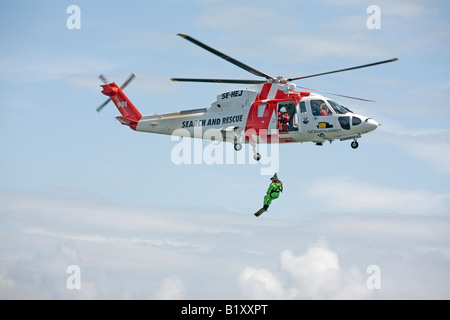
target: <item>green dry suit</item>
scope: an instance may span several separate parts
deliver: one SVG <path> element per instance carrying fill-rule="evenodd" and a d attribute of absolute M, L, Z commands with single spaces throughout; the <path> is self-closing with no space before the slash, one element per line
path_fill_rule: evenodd
<path fill-rule="evenodd" d="M 272 201 L 273 200 L 278 198 L 280 193 L 283 189 L 282 184 L 280 180 L 275 181 L 277 182 L 272 182 L 270 185 L 266 195 L 264 198 L 264 206 L 270 206 L 270 205 Z"/>

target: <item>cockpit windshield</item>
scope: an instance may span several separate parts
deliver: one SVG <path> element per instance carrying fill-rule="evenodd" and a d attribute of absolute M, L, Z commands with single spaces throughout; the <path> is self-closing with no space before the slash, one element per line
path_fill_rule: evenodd
<path fill-rule="evenodd" d="M 334 101 L 330 100 L 327 100 L 328 102 L 337 114 L 345 114 L 352 111 L 340 105 Z"/>

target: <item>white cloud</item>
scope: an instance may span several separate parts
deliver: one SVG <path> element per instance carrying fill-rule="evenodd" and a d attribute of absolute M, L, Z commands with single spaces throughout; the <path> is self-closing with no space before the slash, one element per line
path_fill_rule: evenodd
<path fill-rule="evenodd" d="M 297 285 L 303 288 L 301 294 L 306 297 L 320 298 L 320 291 L 326 288 L 334 287 L 330 285 L 338 280 L 340 269 L 338 257 L 336 253 L 330 250 L 325 242 L 323 242 L 311 247 L 307 251 L 304 256 L 296 257 L 291 251 L 287 250 L 281 253 L 281 269 L 291 275 Z"/>
<path fill-rule="evenodd" d="M 174 276 L 163 279 L 159 287 L 155 296 L 155 299 L 160 300 L 177 300 L 185 298 L 185 293 L 186 289 L 183 283 L 179 278 Z"/>
<path fill-rule="evenodd" d="M 328 248 L 326 241 L 322 240 L 310 247 L 304 255 L 296 256 L 289 250 L 282 250 L 280 257 L 280 269 L 274 272 L 264 269 L 255 269 L 248 267 L 243 270 L 238 281 L 241 291 L 242 298 L 247 299 L 364 299 L 369 297 L 371 293 L 366 286 L 365 280 L 362 274 L 356 266 L 352 266 L 348 271 L 343 270 L 339 263 L 338 255 Z M 279 279 L 285 279 L 284 282 Z"/>
<path fill-rule="evenodd" d="M 257 269 L 249 267 L 246 267 L 241 273 L 238 278 L 238 284 L 241 290 L 241 297 L 244 299 L 256 299 L 260 300 L 269 299 L 288 299 L 291 295 L 287 293 L 283 285 L 278 277 L 268 270 L 264 269 Z"/>
<path fill-rule="evenodd" d="M 19 259 L 7 268 L 0 271 L 2 275 L 0 279 L 0 297 L 3 299 L 77 299 L 79 298 L 88 299 L 94 298 L 96 294 L 94 286 L 88 281 L 83 282 L 82 292 L 79 290 L 69 290 L 66 285 L 66 280 L 71 275 L 66 273 L 68 265 L 82 265 L 80 254 L 72 241 L 67 240 L 58 242 L 48 253 L 36 253 L 32 257 Z"/>

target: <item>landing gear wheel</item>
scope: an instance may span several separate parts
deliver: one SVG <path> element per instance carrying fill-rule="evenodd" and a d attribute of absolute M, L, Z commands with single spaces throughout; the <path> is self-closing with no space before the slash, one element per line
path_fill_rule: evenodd
<path fill-rule="evenodd" d="M 252 144 L 253 151 L 254 155 L 254 159 L 257 161 L 259 161 L 260 160 L 262 156 L 258 153 L 257 152 L 256 144 Z"/>
<path fill-rule="evenodd" d="M 236 151 L 240 151 L 242 148 L 242 144 L 240 143 L 236 143 L 234 144 L 234 148 Z"/>
<path fill-rule="evenodd" d="M 351 147 L 354 149 L 358 148 L 359 144 L 356 140 L 351 143 Z"/>

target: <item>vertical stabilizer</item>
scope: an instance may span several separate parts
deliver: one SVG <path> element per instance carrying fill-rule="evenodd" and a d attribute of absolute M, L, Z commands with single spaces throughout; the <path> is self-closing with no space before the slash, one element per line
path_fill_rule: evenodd
<path fill-rule="evenodd" d="M 121 114 L 123 118 L 130 121 L 130 123 L 134 122 L 135 123 L 139 122 L 142 116 L 140 112 L 136 108 L 133 104 L 123 92 L 122 89 L 115 83 L 114 82 L 100 86 L 103 88 L 102 93 L 107 96 L 109 96 Z"/>

